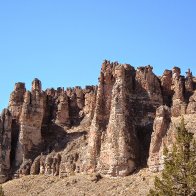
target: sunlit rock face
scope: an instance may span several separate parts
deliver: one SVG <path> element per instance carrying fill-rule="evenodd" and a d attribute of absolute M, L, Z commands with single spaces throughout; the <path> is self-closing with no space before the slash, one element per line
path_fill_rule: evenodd
<path fill-rule="evenodd" d="M 122 64 L 105 60 L 102 65 L 99 79 L 98 86 L 86 86 L 84 89 L 78 86 L 65 89 L 62 87 L 43 90 L 40 79 L 34 79 L 32 83 L 31 91 L 26 90 L 25 84 L 20 82 L 15 84 L 14 90 L 10 96 L 8 109 L 4 109 L 0 118 L 0 183 L 12 178 L 32 174 L 37 175 L 42 174 L 63 177 L 71 175 L 75 173 L 90 173 L 97 172 L 103 175 L 116 177 L 129 175 L 139 168 L 149 166 L 150 171 L 160 171 L 163 167 L 163 155 L 162 155 L 164 143 L 171 148 L 175 140 L 175 127 L 183 114 L 188 127 L 193 132 L 195 132 L 196 120 L 196 81 L 190 70 L 187 71 L 185 77 L 181 75 L 180 68 L 175 67 L 171 70 L 165 70 L 161 77 L 157 77 L 153 72 L 153 67 L 149 65 L 135 68 L 128 64 Z"/>
<path fill-rule="evenodd" d="M 19 120 L 20 127 L 18 143 L 17 142 L 16 157 L 16 166 L 19 166 L 25 160 L 31 158 L 32 148 L 41 144 L 41 128 L 43 119 L 44 111 L 44 96 L 45 96 L 44 92 L 42 92 L 41 82 L 37 79 L 35 79 L 32 83 L 32 88 L 31 92 L 27 90 L 24 96 L 24 102 L 23 102 L 21 114 Z"/>
<path fill-rule="evenodd" d="M 185 122 L 186 128 L 191 132 L 193 132 L 196 138 L 195 126 L 196 126 L 195 118 L 196 112 L 196 106 L 195 81 L 190 70 L 186 71 L 186 77 L 180 75 L 181 71 L 179 67 L 174 67 L 171 71 L 167 70 L 161 78 L 162 83 L 163 95 L 167 94 L 170 100 L 167 102 L 165 102 L 166 105 L 159 107 L 156 112 L 156 117 L 154 121 L 153 129 L 153 133 L 151 137 L 151 141 L 150 148 L 148 163 L 149 169 L 152 171 L 162 171 L 164 162 L 163 157 L 163 149 L 165 145 L 170 150 L 172 150 L 173 145 L 175 142 L 176 132 L 176 128 L 179 124 L 183 115 Z"/>
<path fill-rule="evenodd" d="M 155 112 L 157 107 L 163 104 L 163 100 L 160 82 L 158 78 L 153 74 L 151 66 L 140 67 L 136 70 L 131 66 L 127 64 L 122 65 L 117 63 L 110 63 L 109 61 L 105 61 L 102 66 L 97 94 L 97 99 L 94 117 L 90 128 L 87 158 L 87 171 L 91 172 L 96 171 L 107 175 L 116 176 L 125 176 L 131 173 L 140 165 L 145 165 L 147 160 L 153 121 L 155 117 Z"/>
<path fill-rule="evenodd" d="M 163 163 L 162 155 L 163 151 L 163 140 L 167 133 L 167 131 L 169 128 L 171 120 L 171 112 L 169 107 L 165 105 L 164 106 L 160 106 L 156 111 L 156 115 L 153 126 L 153 132 L 151 137 L 151 141 L 149 154 L 150 154 L 148 161 L 148 165 L 151 171 L 159 171 L 162 169 Z"/>

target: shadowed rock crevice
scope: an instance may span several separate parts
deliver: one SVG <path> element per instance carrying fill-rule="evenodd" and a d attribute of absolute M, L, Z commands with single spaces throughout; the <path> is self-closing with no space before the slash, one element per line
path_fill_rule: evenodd
<path fill-rule="evenodd" d="M 13 168 L 15 167 L 15 159 L 17 144 L 19 136 L 19 125 L 16 120 L 17 119 L 13 119 L 12 122 L 12 128 L 11 139 L 12 137 L 11 143 L 11 147 L 10 158 L 10 162 Z"/>

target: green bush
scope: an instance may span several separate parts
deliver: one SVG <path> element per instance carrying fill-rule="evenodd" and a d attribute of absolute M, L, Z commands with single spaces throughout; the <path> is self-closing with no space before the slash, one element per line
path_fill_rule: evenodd
<path fill-rule="evenodd" d="M 193 134 L 186 130 L 184 122 L 184 118 L 182 117 L 180 125 L 177 129 L 176 143 L 175 143 L 171 152 L 164 146 L 164 168 L 161 178 L 156 177 L 154 182 L 155 188 L 150 190 L 149 195 L 152 196 L 196 196 L 196 142 L 193 137 Z"/>

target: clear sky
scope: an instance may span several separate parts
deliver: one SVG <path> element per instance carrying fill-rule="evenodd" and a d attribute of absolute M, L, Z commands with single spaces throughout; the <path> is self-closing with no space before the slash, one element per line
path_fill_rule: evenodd
<path fill-rule="evenodd" d="M 78 85 L 83 86 L 91 84 L 97 84 L 97 79 L 99 75 L 101 64 L 104 59 L 115 61 L 122 63 L 128 63 L 136 67 L 138 66 L 151 64 L 154 68 L 156 74 L 161 75 L 164 69 L 170 69 L 174 66 L 179 66 L 182 70 L 182 75 L 189 67 L 196 76 L 196 0 L 30 0 L 0 0 L 0 109 L 7 106 L 10 94 L 14 87 L 14 84 L 19 81 L 26 83 L 26 87 L 30 89 L 31 81 L 37 76 L 42 82 L 43 88 L 60 86 L 65 87 Z"/>

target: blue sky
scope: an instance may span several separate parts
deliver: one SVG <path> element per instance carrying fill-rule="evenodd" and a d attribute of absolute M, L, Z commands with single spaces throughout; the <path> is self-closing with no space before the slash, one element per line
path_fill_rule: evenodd
<path fill-rule="evenodd" d="M 14 87 L 14 84 L 19 81 L 26 83 L 27 89 L 30 89 L 31 81 L 37 76 L 42 82 L 43 88 L 60 86 L 65 87 L 78 85 L 83 86 L 91 84 L 97 84 L 97 79 L 99 75 L 101 64 L 104 59 L 115 61 L 122 63 L 129 63 L 135 67 L 150 64 L 154 67 L 154 72 L 160 76 L 165 68 L 170 69 L 174 66 L 180 66 L 183 74 L 189 67 L 196 76 L 196 0 L 190 0 L 102 0 L 16 0 L 1 0 L 0 6 L 0 109 L 7 106 L 10 94 Z"/>

